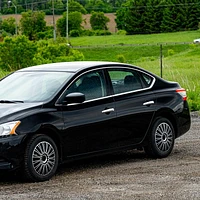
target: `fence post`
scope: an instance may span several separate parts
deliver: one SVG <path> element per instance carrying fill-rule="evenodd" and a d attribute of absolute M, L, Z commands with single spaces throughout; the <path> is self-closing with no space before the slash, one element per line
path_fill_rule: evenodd
<path fill-rule="evenodd" d="M 163 59 L 162 52 L 162 44 L 160 44 L 160 67 L 161 79 L 163 76 L 163 68 L 162 57 Z"/>

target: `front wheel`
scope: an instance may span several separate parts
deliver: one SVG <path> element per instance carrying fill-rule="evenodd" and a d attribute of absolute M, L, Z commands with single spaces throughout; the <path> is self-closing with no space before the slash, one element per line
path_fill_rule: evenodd
<path fill-rule="evenodd" d="M 148 140 L 148 144 L 144 149 L 146 153 L 152 157 L 157 158 L 163 158 L 168 156 L 171 152 L 173 150 L 175 138 L 175 133 L 174 128 L 172 124 L 168 119 L 164 118 L 157 118 L 154 123 L 150 132 L 149 131 Z"/>
<path fill-rule="evenodd" d="M 39 134 L 32 137 L 30 141 L 28 142 L 25 154 L 24 164 L 25 168 L 25 172 L 26 178 L 27 178 L 32 181 L 45 181 L 51 178 L 55 173 L 57 169 L 58 165 L 58 152 L 57 147 L 53 140 L 49 137 L 46 135 Z"/>

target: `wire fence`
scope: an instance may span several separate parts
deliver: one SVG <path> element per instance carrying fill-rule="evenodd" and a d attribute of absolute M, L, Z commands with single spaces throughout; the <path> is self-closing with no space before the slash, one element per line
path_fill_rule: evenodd
<path fill-rule="evenodd" d="M 113 47 L 128 46 L 154 46 L 169 45 L 179 45 L 184 44 L 182 45 L 187 44 L 194 44 L 191 42 L 169 42 L 167 43 L 155 43 L 147 44 L 149 43 L 145 44 L 123 44 L 125 43 L 113 44 L 112 45 L 110 44 L 94 45 L 87 45 L 73 46 L 70 47 L 74 48 L 81 48 L 79 49 L 84 48 L 100 48 Z"/>
<path fill-rule="evenodd" d="M 163 76 L 163 69 L 164 63 L 163 61 L 165 57 L 169 56 L 170 53 L 173 54 L 175 50 L 169 49 L 173 46 L 184 45 L 196 45 L 192 42 L 162 42 L 164 43 L 160 43 L 142 44 L 125 44 L 121 43 L 117 44 L 111 44 L 93 45 L 85 45 L 75 46 L 71 46 L 71 48 L 78 49 L 86 49 L 86 52 L 89 48 L 92 54 L 93 50 L 95 53 L 95 49 L 99 49 L 103 52 L 104 50 L 106 53 L 106 48 L 110 48 L 119 47 L 117 48 L 124 47 L 140 47 L 144 50 L 140 49 L 140 53 L 142 54 L 141 52 L 146 50 L 147 48 L 145 47 L 149 47 L 149 51 L 151 51 L 151 47 L 156 47 L 156 52 L 153 53 L 157 55 L 156 56 L 154 55 L 158 61 L 159 65 L 159 73 L 162 78 Z M 106 57 L 102 57 L 101 59 L 103 60 L 108 57 L 108 56 Z M 125 60 L 129 63 L 129 60 Z M 141 57 L 143 56 L 145 55 L 141 55 Z M 105 52 L 104 56 L 106 54 Z M 137 56 L 140 57 L 140 55 Z M 171 50 L 171 52 L 169 51 Z M 151 52 L 150 53 L 151 55 Z"/>

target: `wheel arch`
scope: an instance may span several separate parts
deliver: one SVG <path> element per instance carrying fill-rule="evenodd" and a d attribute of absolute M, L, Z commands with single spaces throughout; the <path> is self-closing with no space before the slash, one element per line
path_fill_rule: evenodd
<path fill-rule="evenodd" d="M 36 132 L 29 134 L 28 135 L 25 140 L 26 145 L 28 141 L 32 139 L 31 138 L 35 135 L 37 135 L 41 134 L 49 136 L 55 143 L 57 147 L 59 158 L 59 163 L 62 162 L 62 154 L 61 141 L 62 141 L 59 135 L 57 130 L 54 127 L 46 125 L 45 126 L 41 126 Z"/>
<path fill-rule="evenodd" d="M 159 110 L 158 113 L 157 111 L 154 117 L 154 120 L 159 117 L 162 117 L 167 119 L 172 123 L 175 133 L 175 138 L 177 137 L 178 133 L 178 131 L 177 120 L 173 111 L 169 109 L 161 109 L 163 110 Z"/>

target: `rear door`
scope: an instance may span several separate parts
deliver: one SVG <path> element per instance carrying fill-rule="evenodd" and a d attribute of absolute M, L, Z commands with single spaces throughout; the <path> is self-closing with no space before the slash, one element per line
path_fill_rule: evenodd
<path fill-rule="evenodd" d="M 118 131 L 116 133 L 118 140 L 118 146 L 126 146 L 140 143 L 145 136 L 149 127 L 155 111 L 156 107 L 156 100 L 155 96 L 151 90 L 150 90 L 155 80 L 154 78 L 142 72 L 133 69 L 125 68 L 119 69 L 121 68 L 111 68 L 113 69 L 108 69 L 108 73 L 113 87 L 113 95 L 116 106 L 117 118 L 117 127 Z"/>

